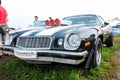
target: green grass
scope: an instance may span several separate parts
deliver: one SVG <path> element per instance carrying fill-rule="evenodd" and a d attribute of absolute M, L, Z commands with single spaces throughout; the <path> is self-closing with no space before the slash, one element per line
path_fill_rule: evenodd
<path fill-rule="evenodd" d="M 115 45 L 115 46 L 109 48 L 103 47 L 102 62 L 101 66 L 97 67 L 98 68 L 86 69 L 86 70 L 81 68 L 77 68 L 71 67 L 73 68 L 62 67 L 59 63 L 59 65 L 30 65 L 18 59 L 16 59 L 5 64 L 2 68 L 5 72 L 4 75 L 5 77 L 2 79 L 7 80 L 99 80 L 103 79 L 102 80 L 107 78 L 107 77 L 111 76 L 112 72 L 113 74 L 114 72 L 117 68 L 116 67 L 112 62 L 113 61 L 112 59 L 114 55 L 113 52 L 117 49 L 119 48 Z M 115 38 L 116 41 L 119 42 L 120 35 L 116 35 Z"/>

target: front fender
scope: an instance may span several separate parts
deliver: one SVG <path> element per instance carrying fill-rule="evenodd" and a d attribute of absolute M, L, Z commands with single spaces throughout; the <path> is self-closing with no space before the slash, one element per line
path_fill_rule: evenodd
<path fill-rule="evenodd" d="M 89 40 L 93 39 L 97 39 L 97 38 L 99 35 L 98 31 L 95 29 L 93 28 L 86 31 L 82 31 L 84 32 L 80 33 L 80 37 L 84 40 L 87 40 L 85 39 Z"/>

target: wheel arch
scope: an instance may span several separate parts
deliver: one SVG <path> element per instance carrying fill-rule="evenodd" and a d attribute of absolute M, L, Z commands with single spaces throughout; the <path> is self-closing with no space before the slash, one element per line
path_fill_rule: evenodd
<path fill-rule="evenodd" d="M 0 26 L 0 33 L 4 35 L 5 34 L 2 28 Z"/>
<path fill-rule="evenodd" d="M 101 39 L 101 40 L 103 44 L 103 35 L 102 35 L 97 36 Z"/>

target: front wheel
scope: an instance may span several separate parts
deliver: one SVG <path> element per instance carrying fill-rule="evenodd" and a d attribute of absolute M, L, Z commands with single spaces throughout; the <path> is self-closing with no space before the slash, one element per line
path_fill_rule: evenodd
<path fill-rule="evenodd" d="M 93 56 L 92 65 L 94 67 L 100 66 L 102 57 L 102 42 L 100 38 L 97 38 L 96 42 L 95 43 L 94 52 Z"/>

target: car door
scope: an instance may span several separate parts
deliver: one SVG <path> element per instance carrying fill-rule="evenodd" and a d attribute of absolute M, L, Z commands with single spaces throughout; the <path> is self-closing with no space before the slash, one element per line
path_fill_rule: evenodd
<path fill-rule="evenodd" d="M 105 22 L 102 17 L 98 16 L 99 19 L 101 23 L 101 28 L 103 36 L 103 39 L 104 41 L 111 35 L 112 31 L 112 26 L 109 25 L 109 23 Z"/>

